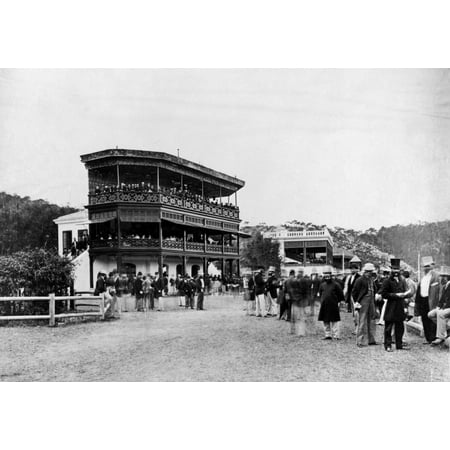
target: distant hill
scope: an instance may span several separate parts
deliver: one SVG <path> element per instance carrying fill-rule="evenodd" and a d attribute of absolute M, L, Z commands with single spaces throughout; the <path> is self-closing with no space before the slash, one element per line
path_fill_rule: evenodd
<path fill-rule="evenodd" d="M 380 265 L 388 262 L 391 256 L 400 258 L 411 267 L 417 268 L 418 251 L 423 256 L 433 256 L 438 265 L 450 265 L 450 221 L 413 224 L 404 226 L 400 225 L 389 227 L 383 227 L 378 230 L 373 228 L 364 231 L 360 231 L 338 227 L 333 228 L 327 227 L 332 235 L 336 247 L 340 247 L 350 251 L 358 256 L 364 261 L 370 261 Z M 327 225 L 317 225 L 296 220 L 292 220 L 284 224 L 274 226 L 263 223 L 251 225 L 245 221 L 242 225 L 243 231 L 251 234 L 257 231 L 274 231 L 277 227 L 282 226 L 292 231 L 320 229 Z"/>
<path fill-rule="evenodd" d="M 18 251 L 28 247 L 36 247 L 57 248 L 57 228 L 53 222 L 56 217 L 77 211 L 77 209 L 68 206 L 62 207 L 55 204 L 51 204 L 44 200 L 32 200 L 28 197 L 21 197 L 17 195 L 11 195 L 4 192 L 0 192 L 0 254 L 4 255 Z"/>

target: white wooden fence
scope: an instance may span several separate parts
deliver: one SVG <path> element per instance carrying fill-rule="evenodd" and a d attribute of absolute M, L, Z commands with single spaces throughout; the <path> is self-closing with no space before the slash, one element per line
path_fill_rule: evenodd
<path fill-rule="evenodd" d="M 97 296 L 90 295 L 78 296 L 56 296 L 52 293 L 47 297 L 0 297 L 0 302 L 16 302 L 39 301 L 49 301 L 49 313 L 46 315 L 10 315 L 6 316 L 0 315 L 0 321 L 17 320 L 36 320 L 40 319 L 49 320 L 49 326 L 55 326 L 57 319 L 61 318 L 82 317 L 90 316 L 95 317 L 99 317 L 104 321 L 105 314 L 110 307 L 110 302 L 105 307 L 105 298 L 104 294 Z M 68 306 L 71 300 L 79 302 L 86 301 L 92 302 L 98 301 L 98 305 L 91 305 L 94 306 L 98 306 L 99 311 L 86 311 L 69 313 L 69 312 L 58 314 L 55 313 L 56 310 L 55 305 L 57 301 L 66 301 Z"/>

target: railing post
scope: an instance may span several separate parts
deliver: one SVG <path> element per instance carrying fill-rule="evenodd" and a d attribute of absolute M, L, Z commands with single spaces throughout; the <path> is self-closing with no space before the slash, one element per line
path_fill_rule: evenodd
<path fill-rule="evenodd" d="M 52 293 L 48 296 L 50 297 L 49 302 L 49 316 L 50 314 L 49 325 L 50 327 L 54 327 L 55 325 L 55 295 L 56 294 Z"/>
<path fill-rule="evenodd" d="M 105 318 L 105 293 L 102 293 L 101 296 L 100 305 L 101 319 L 104 320 Z"/>

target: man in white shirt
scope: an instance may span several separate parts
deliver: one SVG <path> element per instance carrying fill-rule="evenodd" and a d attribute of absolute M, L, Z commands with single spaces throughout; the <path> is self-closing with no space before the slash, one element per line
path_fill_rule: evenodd
<path fill-rule="evenodd" d="M 432 342 L 432 345 L 438 345 L 445 341 L 447 334 L 447 324 L 450 317 L 450 267 L 446 266 L 441 266 L 440 275 L 444 283 L 439 301 L 437 307 L 428 313 L 428 317 L 432 320 L 437 323 L 437 336 L 436 340 Z"/>
<path fill-rule="evenodd" d="M 415 315 L 421 317 L 426 342 L 423 344 L 431 344 L 436 338 L 436 324 L 428 317 L 428 313 L 432 310 L 436 308 L 439 298 L 439 275 L 431 268 L 434 264 L 432 257 L 423 257 L 422 260 L 424 275 L 419 283 L 416 295 L 415 304 Z"/>

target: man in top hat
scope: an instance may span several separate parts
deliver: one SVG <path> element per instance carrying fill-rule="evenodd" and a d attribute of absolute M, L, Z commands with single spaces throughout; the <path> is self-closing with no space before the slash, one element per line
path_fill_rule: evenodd
<path fill-rule="evenodd" d="M 386 303 L 384 315 L 385 328 L 384 333 L 384 345 L 386 351 L 392 352 L 392 330 L 395 329 L 395 344 L 397 350 L 409 350 L 409 347 L 403 345 L 404 323 L 406 316 L 404 308 L 404 301 L 410 294 L 405 279 L 400 274 L 400 259 L 391 259 L 391 273 L 389 277 L 384 280 L 380 293 L 382 298 L 386 299 Z"/>
<path fill-rule="evenodd" d="M 359 318 L 357 326 L 357 335 L 356 339 L 358 347 L 363 347 L 369 345 L 376 345 L 375 334 L 376 336 L 376 326 L 375 321 L 376 317 L 375 302 L 375 290 L 373 278 L 373 274 L 375 270 L 374 264 L 368 263 L 363 266 L 363 276 L 358 278 L 354 285 L 352 293 L 354 301 L 354 305 L 355 309 L 359 310 Z"/>
<path fill-rule="evenodd" d="M 415 316 L 421 316 L 426 343 L 430 344 L 436 339 L 436 325 L 428 316 L 429 312 L 436 308 L 439 300 L 439 276 L 433 269 L 434 262 L 432 257 L 423 257 L 422 260 L 424 275 L 420 281 L 417 290 L 415 301 Z"/>
<path fill-rule="evenodd" d="M 272 316 L 277 316 L 277 295 L 278 281 L 275 275 L 275 266 L 270 266 L 268 270 L 268 277 L 266 282 L 267 302 L 267 315 Z"/>
<path fill-rule="evenodd" d="M 442 292 L 437 307 L 428 313 L 428 318 L 437 323 L 436 339 L 430 344 L 434 345 L 438 345 L 445 341 L 447 334 L 447 324 L 450 318 L 450 266 L 442 266 L 440 270 L 440 276 L 445 283 L 443 287 Z"/>
<path fill-rule="evenodd" d="M 318 320 L 323 322 L 325 331 L 325 340 L 340 339 L 339 334 L 339 324 L 340 320 L 339 303 L 344 301 L 343 291 L 338 283 L 332 279 L 332 268 L 328 266 L 323 269 L 323 283 L 321 284 L 319 292 L 321 297 L 321 305 L 319 313 Z"/>

